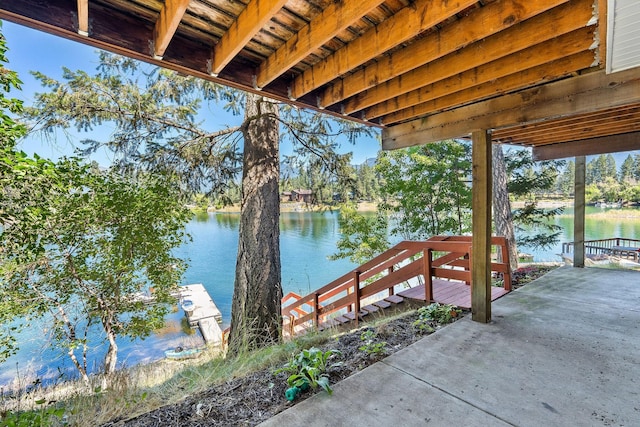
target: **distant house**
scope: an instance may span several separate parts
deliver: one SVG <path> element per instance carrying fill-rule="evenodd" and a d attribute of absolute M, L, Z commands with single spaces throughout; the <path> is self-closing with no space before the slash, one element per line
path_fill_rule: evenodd
<path fill-rule="evenodd" d="M 289 191 L 285 191 L 281 193 L 280 197 L 280 201 L 283 202 L 288 202 L 292 200 L 291 197 L 291 192 Z"/>
<path fill-rule="evenodd" d="M 304 189 L 295 189 L 291 191 L 290 199 L 291 200 L 289 201 L 311 203 L 313 194 L 312 190 Z"/>

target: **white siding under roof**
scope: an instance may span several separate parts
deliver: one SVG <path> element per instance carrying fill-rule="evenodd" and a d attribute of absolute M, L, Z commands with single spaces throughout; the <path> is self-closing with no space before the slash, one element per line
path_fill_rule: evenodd
<path fill-rule="evenodd" d="M 640 0 L 608 0 L 607 23 L 607 48 L 606 69 L 607 73 L 611 73 L 628 69 L 640 66 Z"/>

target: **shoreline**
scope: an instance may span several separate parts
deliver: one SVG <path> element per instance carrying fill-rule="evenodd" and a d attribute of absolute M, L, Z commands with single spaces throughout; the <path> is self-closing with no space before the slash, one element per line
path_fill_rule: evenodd
<path fill-rule="evenodd" d="M 330 212 L 339 211 L 339 206 L 335 205 L 312 205 L 301 202 L 285 202 L 280 204 L 280 213 L 289 212 L 324 212 L 328 211 Z M 232 213 L 237 214 L 241 213 L 240 205 L 231 205 L 217 209 L 213 207 L 209 207 L 207 210 L 208 213 Z M 377 211 L 377 203 L 373 202 L 359 202 L 357 205 L 357 212 L 373 212 Z M 192 207 L 192 210 L 196 211 L 198 210 Z"/>

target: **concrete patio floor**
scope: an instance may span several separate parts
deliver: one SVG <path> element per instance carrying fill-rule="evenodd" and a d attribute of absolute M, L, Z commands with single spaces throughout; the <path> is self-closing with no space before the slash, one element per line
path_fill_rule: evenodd
<path fill-rule="evenodd" d="M 562 267 L 492 303 L 493 320 L 489 325 L 472 322 L 469 316 L 433 334 L 335 385 L 333 396 L 320 393 L 271 418 L 260 426 L 420 426 L 424 425 L 445 426 L 640 426 L 640 272 L 591 268 L 583 269 Z"/>

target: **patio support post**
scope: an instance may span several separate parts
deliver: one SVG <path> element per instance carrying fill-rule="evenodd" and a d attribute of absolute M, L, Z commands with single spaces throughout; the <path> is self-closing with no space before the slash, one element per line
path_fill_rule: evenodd
<path fill-rule="evenodd" d="M 491 322 L 491 272 L 490 265 L 491 231 L 492 185 L 492 150 L 490 133 L 486 130 L 477 130 L 472 132 L 472 227 L 473 239 L 472 244 L 471 275 L 472 283 L 471 290 L 472 320 L 483 323 Z"/>
<path fill-rule="evenodd" d="M 585 220 L 585 180 L 586 160 L 585 156 L 579 156 L 575 158 L 574 198 L 574 251 L 573 266 L 579 268 L 583 268 L 585 264 L 584 230 Z"/>

